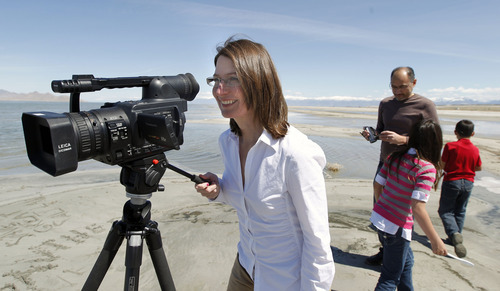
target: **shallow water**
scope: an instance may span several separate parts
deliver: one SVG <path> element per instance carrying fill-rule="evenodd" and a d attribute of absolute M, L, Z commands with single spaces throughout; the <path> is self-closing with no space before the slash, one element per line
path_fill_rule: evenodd
<path fill-rule="evenodd" d="M 193 104 L 188 104 L 189 108 L 185 115 L 187 120 L 184 131 L 184 142 L 180 149 L 165 152 L 170 163 L 196 173 L 203 173 L 209 171 L 221 174 L 223 170 L 217 142 L 219 134 L 228 128 L 227 122 L 220 123 L 200 122 L 204 120 L 217 118 L 221 119 L 217 105 Z M 39 170 L 30 164 L 26 154 L 21 119 L 22 112 L 45 111 L 60 113 L 68 112 L 68 104 L 53 102 L 1 102 L 0 116 L 4 125 L 0 130 L 0 175 L 31 173 L 39 172 Z M 373 168 L 377 161 L 379 145 L 370 145 L 361 138 L 345 138 L 310 136 L 310 138 L 316 142 L 323 148 L 329 163 L 337 163 L 343 166 L 337 175 L 344 178 L 350 177 L 355 178 L 368 178 L 372 176 Z M 358 120 L 354 121 L 348 118 L 342 119 L 323 118 L 304 114 L 290 113 L 290 123 L 295 124 L 304 123 L 308 124 L 329 125 L 340 127 L 359 127 L 366 123 Z M 109 167 L 109 165 L 90 160 L 79 163 L 79 169 L 86 169 L 94 167 Z M 82 111 L 99 108 L 102 104 L 92 103 L 81 103 Z"/>
<path fill-rule="evenodd" d="M 172 164 L 194 174 L 209 172 L 222 173 L 223 169 L 217 142 L 219 134 L 228 128 L 228 123 L 198 122 L 203 120 L 216 119 L 221 119 L 217 105 L 197 104 L 188 103 L 187 120 L 184 131 L 184 143 L 179 150 L 166 151 L 167 160 Z M 0 115 L 2 127 L 0 129 L 0 176 L 6 176 L 20 174 L 41 173 L 39 169 L 31 165 L 27 157 L 21 121 L 22 112 L 45 111 L 60 113 L 68 111 L 68 103 L 46 102 L 0 102 Z M 369 144 L 361 136 L 340 138 L 336 137 L 325 137 L 313 135 L 309 137 L 322 147 L 330 164 L 339 164 L 342 168 L 337 172 L 325 171 L 326 177 L 337 178 L 372 179 L 378 162 L 380 143 Z M 366 118 L 337 118 L 290 112 L 289 117 L 290 124 L 305 124 L 352 128 L 361 128 L 366 125 L 375 125 L 376 120 L 371 112 L 366 113 Z M 473 196 L 493 205 L 500 205 L 500 193 L 495 193 L 490 186 L 500 182 L 500 177 L 486 171 L 477 173 Z M 499 122 L 485 121 L 475 121 L 477 136 L 489 138 L 500 138 Z M 88 160 L 78 163 L 78 171 L 105 168 L 112 166 L 92 160 Z M 484 218 L 489 223 L 493 223 L 494 228 L 500 229 L 500 215 L 498 207 L 494 207 Z M 444 134 L 452 134 L 456 120 L 442 119 Z M 100 108 L 101 103 L 81 103 L 82 111 Z"/>

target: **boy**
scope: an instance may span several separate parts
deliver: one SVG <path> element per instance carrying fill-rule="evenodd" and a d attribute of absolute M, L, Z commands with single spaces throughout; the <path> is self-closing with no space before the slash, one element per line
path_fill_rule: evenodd
<path fill-rule="evenodd" d="M 442 156 L 442 167 L 444 171 L 444 175 L 438 212 L 444 226 L 446 234 L 454 247 L 456 255 L 461 258 L 466 256 L 466 249 L 463 244 L 462 230 L 464 224 L 467 204 L 472 190 L 476 171 L 480 171 L 482 164 L 478 148 L 471 143 L 470 139 L 474 134 L 474 124 L 469 120 L 461 120 L 456 124 L 455 133 L 458 141 L 454 142 L 450 142 L 445 145 Z"/>

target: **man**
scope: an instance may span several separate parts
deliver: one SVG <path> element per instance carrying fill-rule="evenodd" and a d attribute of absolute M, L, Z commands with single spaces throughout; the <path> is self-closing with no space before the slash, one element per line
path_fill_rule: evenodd
<path fill-rule="evenodd" d="M 439 122 L 435 105 L 432 101 L 418 94 L 412 93 L 417 82 L 414 71 L 411 67 L 396 67 L 391 74 L 391 81 L 390 85 L 394 95 L 386 98 L 381 101 L 379 105 L 377 125 L 375 131 L 376 137 L 382 141 L 379 164 L 375 176 L 379 172 L 387 156 L 408 142 L 408 135 L 413 124 L 425 119 L 430 119 L 438 123 Z M 383 256 L 383 248 L 380 248 L 380 252 L 366 259 L 366 263 L 370 265 L 381 265 Z M 361 134 L 368 140 L 370 135 L 369 131 L 365 129 Z"/>

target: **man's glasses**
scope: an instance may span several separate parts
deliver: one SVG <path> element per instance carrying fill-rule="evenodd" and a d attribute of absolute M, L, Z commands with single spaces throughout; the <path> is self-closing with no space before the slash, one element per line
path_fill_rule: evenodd
<path fill-rule="evenodd" d="M 226 79 L 221 78 L 217 77 L 208 77 L 206 80 L 208 85 L 212 87 L 219 87 L 221 83 L 222 84 L 226 87 L 231 87 L 231 88 L 235 87 L 240 86 L 240 82 L 238 78 L 234 76 Z"/>
<path fill-rule="evenodd" d="M 390 88 L 393 90 L 405 90 L 409 88 L 411 86 L 408 84 L 404 84 L 400 86 L 395 86 L 391 84 L 390 83 Z"/>

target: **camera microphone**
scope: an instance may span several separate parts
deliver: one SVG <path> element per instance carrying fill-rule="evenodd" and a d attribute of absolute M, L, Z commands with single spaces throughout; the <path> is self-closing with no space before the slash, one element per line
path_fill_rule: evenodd
<path fill-rule="evenodd" d="M 93 75 L 88 75 L 88 78 L 84 79 L 60 80 L 56 80 L 52 81 L 51 85 L 53 92 L 62 93 L 88 92 L 95 91 L 91 79 L 94 79 Z"/>
<path fill-rule="evenodd" d="M 89 92 L 98 91 L 104 88 L 113 89 L 120 88 L 143 87 L 147 87 L 155 77 L 143 76 L 145 77 L 129 77 L 107 78 L 96 78 L 92 75 L 73 75 L 72 80 L 56 80 L 52 81 L 51 86 L 53 91 L 59 93 L 72 93 Z"/>

